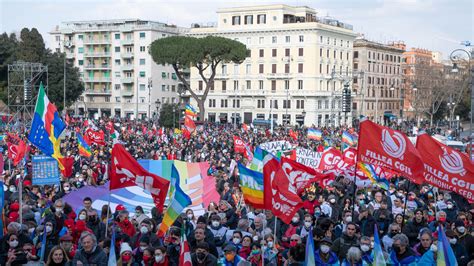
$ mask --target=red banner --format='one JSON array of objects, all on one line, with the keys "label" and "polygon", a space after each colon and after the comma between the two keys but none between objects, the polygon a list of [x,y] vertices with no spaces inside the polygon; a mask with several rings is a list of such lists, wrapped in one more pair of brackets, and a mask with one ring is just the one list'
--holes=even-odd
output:
[{"label": "red banner", "polygon": [[147,171],[127,152],[123,146],[119,144],[115,144],[112,150],[110,178],[110,190],[132,186],[138,186],[150,192],[154,201],[156,207],[161,213],[169,186],[169,181]]},{"label": "red banner", "polygon": [[239,137],[238,136],[234,136],[234,152],[236,153],[240,153],[244,154],[246,149],[244,141]]},{"label": "red banner", "polygon": [[302,200],[297,194],[297,189],[290,181],[277,160],[273,158],[265,163],[263,172],[264,176],[264,200],[265,208],[271,210],[273,214],[287,224],[289,224],[294,215],[302,206]]},{"label": "red banner", "polygon": [[12,160],[14,166],[15,166],[24,158],[27,148],[26,143],[17,136],[13,134],[7,133],[7,138],[6,140],[8,148],[8,158]]},{"label": "red banner", "polygon": [[289,131],[289,135],[293,140],[297,140],[298,136],[297,132],[296,132],[291,129]]},{"label": "red banner", "polygon": [[196,128],[196,126],[193,120],[190,116],[186,115],[185,114],[184,124],[186,128],[187,128],[190,133],[194,132]]},{"label": "red banner", "polygon": [[71,176],[73,172],[74,158],[72,157],[65,157],[59,159],[63,165],[65,169],[61,170],[61,172],[64,177],[67,178],[71,177]]},{"label": "red banner", "polygon": [[326,174],[320,173],[315,170],[314,169],[292,160],[285,157],[281,157],[281,167],[284,173],[290,181],[296,188],[297,193],[300,194],[304,191],[305,188],[309,186],[314,182],[319,182],[329,178],[334,177],[334,174],[330,173]]},{"label": "red banner", "polygon": [[343,160],[347,163],[351,165],[356,164],[357,150],[356,148],[350,147],[351,148],[347,148],[343,153]]},{"label": "red banner", "polygon": [[423,181],[423,162],[419,153],[409,139],[404,134],[399,131],[393,130],[389,128],[378,125],[371,121],[366,120],[360,123],[360,129],[357,160],[366,163],[379,166],[393,170],[408,178],[412,181],[419,184]]},{"label": "red banner", "polygon": [[102,130],[98,131],[95,131],[90,128],[88,128],[85,133],[84,135],[84,139],[90,146],[92,143],[96,143],[98,145],[104,146],[106,145],[105,140],[105,136],[103,131]]},{"label": "red banner", "polygon": [[450,190],[462,196],[471,201],[474,201],[474,164],[470,161],[468,156],[449,147],[435,140],[427,134],[418,135],[416,147],[423,159],[424,163],[424,169],[423,176],[425,181],[444,190]]}]

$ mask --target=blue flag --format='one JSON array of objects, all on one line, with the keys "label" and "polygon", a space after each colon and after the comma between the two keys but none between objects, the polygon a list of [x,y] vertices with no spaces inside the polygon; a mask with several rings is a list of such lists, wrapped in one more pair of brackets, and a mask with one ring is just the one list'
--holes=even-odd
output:
[{"label": "blue flag", "polygon": [[41,246],[40,255],[40,261],[45,261],[45,259],[44,255],[45,257],[46,241],[47,237],[46,226],[44,226],[44,230],[43,230]]},{"label": "blue flag", "polygon": [[115,249],[115,243],[116,239],[115,234],[115,225],[116,224],[112,225],[112,233],[109,256],[108,261],[108,266],[116,266],[117,264]]},{"label": "blue flag", "polygon": [[315,256],[314,243],[312,231],[312,227],[307,237],[306,248],[306,252],[305,250],[306,256],[304,265],[307,266],[314,266],[315,264]]}]

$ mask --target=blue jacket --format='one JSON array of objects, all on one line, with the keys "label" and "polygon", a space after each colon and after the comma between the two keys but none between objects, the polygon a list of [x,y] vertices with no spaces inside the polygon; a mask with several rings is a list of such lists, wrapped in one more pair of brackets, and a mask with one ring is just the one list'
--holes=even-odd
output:
[{"label": "blue jacket", "polygon": [[418,265],[429,266],[436,266],[437,264],[435,260],[434,259],[434,254],[432,250],[430,249],[423,254],[418,262]]},{"label": "blue jacket", "polygon": [[396,255],[396,252],[394,251],[391,252],[389,260],[390,265],[397,266],[416,266],[419,256],[418,258],[408,246],[406,252],[407,253],[403,258],[399,260]]},{"label": "blue jacket", "polygon": [[337,256],[336,253],[335,253],[331,251],[329,253],[329,258],[327,262],[324,262],[320,256],[320,254],[319,249],[315,251],[315,261],[316,265],[325,266],[340,266],[339,261]]}]

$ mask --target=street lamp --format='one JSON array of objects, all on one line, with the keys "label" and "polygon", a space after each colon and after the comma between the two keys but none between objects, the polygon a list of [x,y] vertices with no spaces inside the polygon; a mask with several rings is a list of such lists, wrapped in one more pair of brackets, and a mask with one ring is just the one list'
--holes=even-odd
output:
[{"label": "street lamp", "polygon": [[[452,51],[450,55],[450,58],[453,63],[452,73],[457,73],[459,70],[456,61],[460,59],[458,56],[455,56],[455,53],[459,52],[467,54],[468,62],[468,69],[471,73],[471,92],[470,113],[470,123],[469,138],[470,150],[469,152],[470,160],[472,160],[472,151],[473,149],[472,144],[473,136],[472,138],[473,132],[473,120],[474,92],[474,68],[471,68],[471,61],[473,58],[473,54],[470,52],[464,49],[457,49],[453,51]],[[465,45],[466,47],[470,46],[470,42],[466,42]]]}]

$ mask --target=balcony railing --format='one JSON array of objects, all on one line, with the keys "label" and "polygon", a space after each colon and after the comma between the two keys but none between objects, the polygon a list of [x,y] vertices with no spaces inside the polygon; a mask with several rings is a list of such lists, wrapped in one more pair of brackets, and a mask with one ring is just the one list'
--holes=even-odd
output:
[{"label": "balcony railing", "polygon": [[85,89],[85,94],[88,95],[111,95],[112,93],[113,92],[109,89],[94,89],[96,90],[92,89],[87,89],[86,91]]},{"label": "balcony railing", "polygon": [[66,52],[66,57],[67,59],[71,59],[75,58],[75,54],[70,52]]},{"label": "balcony railing", "polygon": [[110,52],[85,52],[85,57],[110,57]]},{"label": "balcony railing", "polygon": [[122,71],[130,71],[134,69],[134,65],[132,64],[127,64],[129,65],[124,65],[121,67]]},{"label": "balcony railing", "polygon": [[127,97],[132,97],[134,94],[134,90],[122,90],[122,96]]},{"label": "balcony railing", "polygon": [[84,69],[89,70],[98,70],[107,69],[111,69],[111,66],[107,64],[99,64],[95,65],[86,65],[85,64]]},{"label": "balcony railing", "polygon": [[131,52],[124,52],[126,53],[121,53],[121,57],[124,58],[133,58],[134,56],[135,55]]},{"label": "balcony railing", "polygon": [[103,39],[105,38],[97,39],[91,39],[85,38],[83,41],[83,43],[87,45],[88,44],[109,44],[111,43],[110,39]]},{"label": "balcony railing", "polygon": [[111,80],[111,78],[109,77],[84,77],[84,82],[110,82]]},{"label": "balcony railing", "polygon": [[127,84],[133,83],[134,82],[134,78],[132,77],[124,77],[126,78],[121,78],[121,82]]},{"label": "balcony railing", "polygon": [[121,45],[131,45],[135,42],[134,41],[133,39],[124,39],[126,40],[121,40]]}]

